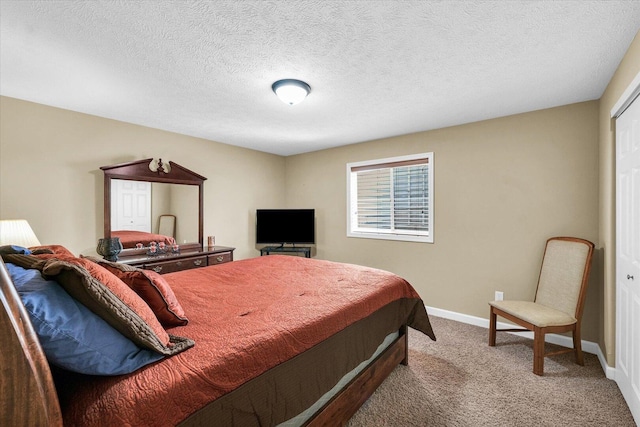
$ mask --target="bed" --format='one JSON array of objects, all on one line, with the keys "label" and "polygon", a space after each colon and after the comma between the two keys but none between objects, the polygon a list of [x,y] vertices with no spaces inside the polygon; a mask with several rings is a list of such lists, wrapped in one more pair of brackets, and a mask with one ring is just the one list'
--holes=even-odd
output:
[{"label": "bed", "polygon": [[118,237],[122,243],[123,249],[127,249],[136,248],[137,243],[141,243],[145,247],[149,247],[150,242],[163,243],[169,247],[177,243],[176,242],[175,238],[166,235],[130,230],[119,230],[111,232],[112,237]]},{"label": "bed", "polygon": [[[177,347],[186,347],[124,375],[89,375],[70,371],[47,361],[5,264],[0,263],[3,310],[0,325],[6,347],[1,353],[3,403],[1,416],[15,424],[44,425],[98,425],[193,426],[341,425],[346,422],[399,363],[407,364],[407,325],[435,339],[423,302],[408,282],[389,272],[360,266],[299,257],[275,255],[162,275],[161,279],[170,290],[188,322],[164,328]],[[49,254],[34,261],[49,279],[66,262],[58,259],[69,255]],[[94,263],[105,268],[124,268],[131,275],[131,267],[109,266],[96,259],[84,260],[79,264]],[[8,267],[18,257],[26,255],[2,256]]]}]

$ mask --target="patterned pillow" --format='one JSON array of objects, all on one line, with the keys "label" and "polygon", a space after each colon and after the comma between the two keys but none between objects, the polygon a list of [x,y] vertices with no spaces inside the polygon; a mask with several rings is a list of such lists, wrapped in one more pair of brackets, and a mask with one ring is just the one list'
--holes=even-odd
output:
[{"label": "patterned pillow", "polygon": [[2,245],[4,246],[0,246],[0,255],[5,254],[23,254],[27,255],[31,254],[31,251],[27,248],[21,246],[15,245]]},{"label": "patterned pillow", "polygon": [[163,325],[168,327],[173,326],[182,326],[187,324],[188,320],[183,309],[167,281],[159,274],[150,270],[145,270],[130,266],[125,264],[112,262],[100,258],[87,256],[83,258],[93,261],[108,270],[124,282],[140,296],[149,306]]},{"label": "patterned pillow", "polygon": [[46,261],[42,269],[43,274],[47,277],[55,279],[70,295],[90,309],[131,340],[142,347],[151,349],[165,355],[174,355],[191,347],[195,344],[192,340],[167,334],[150,308],[139,296],[117,277],[102,267],[88,260],[79,258],[71,258],[59,259],[53,258]]},{"label": "patterned pillow", "polygon": [[5,263],[12,263],[17,265],[25,269],[36,269],[41,271],[46,261],[37,257],[28,255],[13,253],[14,254],[5,253],[0,255]]},{"label": "patterned pillow", "polygon": [[44,279],[38,269],[27,269],[7,262],[6,267],[27,311],[49,363],[74,372],[91,375],[120,375],[130,373],[148,364],[162,359],[163,355],[151,350],[141,348],[79,302],[74,299],[54,281]]},{"label": "patterned pillow", "polygon": [[61,245],[40,245],[42,246],[37,246],[29,248],[33,254],[53,254],[74,257],[74,254],[65,247]]}]

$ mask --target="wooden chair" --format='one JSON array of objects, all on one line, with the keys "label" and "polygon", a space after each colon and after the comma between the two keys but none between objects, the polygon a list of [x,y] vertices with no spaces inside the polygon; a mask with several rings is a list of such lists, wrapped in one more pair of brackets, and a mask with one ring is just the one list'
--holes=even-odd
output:
[{"label": "wooden chair", "polygon": [[[543,375],[545,357],[574,351],[577,364],[584,365],[581,343],[580,327],[594,246],[592,242],[583,239],[568,237],[555,237],[547,240],[534,302],[526,301],[490,301],[490,315],[489,346],[496,346],[496,331],[514,332],[519,331],[534,331],[534,351],[533,374]],[[545,354],[544,349],[545,337],[546,333],[559,333],[571,331],[573,336],[573,348]],[[526,329],[496,329],[496,316],[500,316]]]},{"label": "wooden chair", "polygon": [[176,215],[170,215],[166,214],[159,216],[158,229],[158,234],[160,234],[174,238],[176,237],[175,235]]}]

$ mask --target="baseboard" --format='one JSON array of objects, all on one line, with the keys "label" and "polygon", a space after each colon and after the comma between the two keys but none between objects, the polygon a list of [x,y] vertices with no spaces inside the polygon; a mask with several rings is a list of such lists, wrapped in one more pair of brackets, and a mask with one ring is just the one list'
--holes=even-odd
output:
[{"label": "baseboard", "polygon": [[[427,306],[427,312],[431,315],[481,327],[489,329],[489,320],[482,318],[446,310],[433,307]],[[606,359],[599,345],[593,342],[582,340],[582,348],[584,352],[591,354],[596,354],[607,379],[615,379],[615,368],[608,366]],[[569,348],[573,348],[573,342],[571,338],[566,336],[555,334],[547,334],[544,341]],[[513,334],[527,338],[533,339],[533,332],[513,332]],[[499,321],[496,325],[500,328],[511,328],[513,325]]]}]

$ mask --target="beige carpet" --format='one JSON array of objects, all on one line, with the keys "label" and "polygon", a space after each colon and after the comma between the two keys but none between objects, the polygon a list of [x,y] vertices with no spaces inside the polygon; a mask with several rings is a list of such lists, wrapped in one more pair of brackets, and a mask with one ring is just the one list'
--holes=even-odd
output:
[{"label": "beige carpet", "polygon": [[354,416],[349,423],[348,427],[402,426],[635,426],[632,416],[615,382],[606,378],[597,357],[591,354],[585,354],[585,367],[574,364],[572,353],[545,359],[545,377],[532,374],[532,341],[506,333],[499,333],[496,347],[492,348],[487,345],[488,329],[431,316],[432,322],[438,340],[434,342],[420,333],[410,329],[409,342],[409,366],[399,366]]}]

